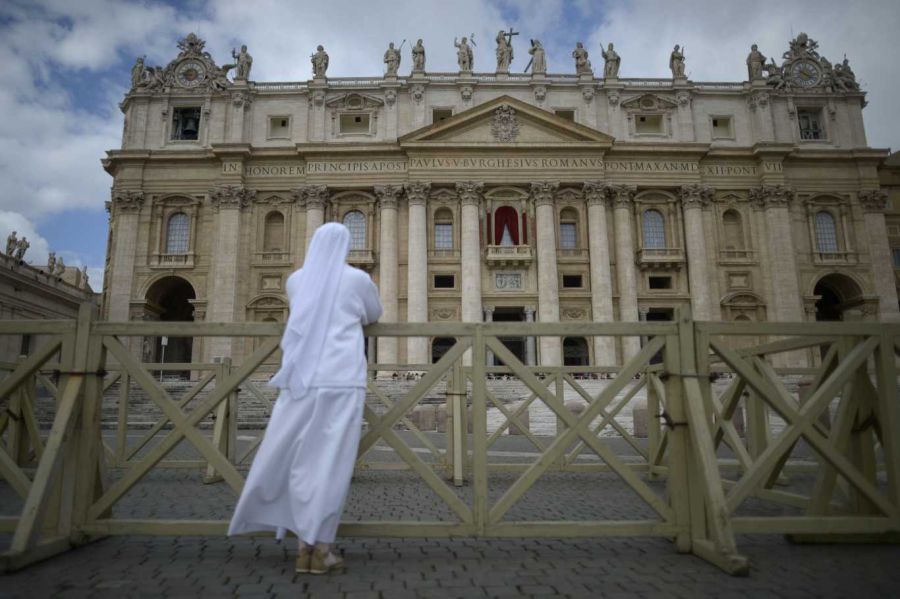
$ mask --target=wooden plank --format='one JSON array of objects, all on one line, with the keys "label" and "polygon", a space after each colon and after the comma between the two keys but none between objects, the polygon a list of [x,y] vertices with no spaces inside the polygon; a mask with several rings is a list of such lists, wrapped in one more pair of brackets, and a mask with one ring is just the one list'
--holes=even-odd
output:
[{"label": "wooden plank", "polygon": [[44,539],[27,550],[22,552],[12,550],[0,556],[0,573],[8,573],[20,570],[30,565],[50,558],[61,553],[69,551],[74,545],[68,535],[63,535]]},{"label": "wooden plank", "polygon": [[780,516],[764,517],[760,516],[748,517],[732,517],[732,524],[737,534],[837,534],[860,533],[882,533],[896,530],[890,519],[881,517],[825,516]]},{"label": "wooden plank", "polygon": [[15,492],[21,497],[27,497],[31,486],[31,482],[25,474],[10,456],[4,448],[0,444],[0,474],[12,487]]},{"label": "wooden plank", "polygon": [[30,377],[60,348],[62,341],[60,337],[54,337],[39,349],[27,357],[24,361],[20,363],[16,369],[0,382],[0,400],[6,399],[9,394],[23,383]]},{"label": "wooden plank", "polygon": [[472,429],[473,495],[472,513],[478,534],[483,535],[486,531],[488,519],[487,449],[486,441],[487,436],[486,376],[484,371],[486,359],[486,343],[489,338],[484,336],[482,326],[477,326],[475,332],[473,343],[471,379],[472,383],[472,415],[473,425]]},{"label": "wooden plank", "polygon": [[765,335],[806,337],[819,336],[837,337],[842,336],[864,336],[879,335],[885,331],[896,337],[900,332],[900,325],[880,322],[756,322],[750,323],[729,321],[725,322],[697,322],[697,328],[710,335],[744,336],[742,335],[759,336]]},{"label": "wooden plank", "polygon": [[32,319],[19,318],[11,320],[4,320],[0,321],[0,335],[20,335],[24,334],[39,335],[61,335],[73,333],[76,327],[76,323],[74,319],[57,320]]},{"label": "wooden plank", "polygon": [[[883,448],[885,471],[889,496],[895,506],[900,506],[900,404],[897,397],[897,371],[893,348],[895,344],[894,337],[886,332],[879,337],[879,345],[875,355],[876,378],[878,391],[877,400],[878,404],[877,409],[878,420],[881,427],[881,440]],[[895,523],[896,530],[900,530],[900,518]]]},{"label": "wooden plank", "polygon": [[635,520],[617,521],[613,520],[599,521],[508,521],[492,524],[488,530],[488,535],[492,537],[513,538],[572,538],[595,537],[672,537],[677,531],[675,524],[659,521]]},{"label": "wooden plank", "polygon": [[[544,446],[530,430],[530,427],[524,426],[518,416],[524,411],[520,405],[515,412],[510,412],[502,402],[497,399],[491,392],[485,389],[485,395],[498,410],[504,415],[505,419],[501,426],[496,429],[488,439],[486,444],[488,448],[492,446],[497,439],[503,434],[503,432],[513,424],[517,426],[522,435],[532,443],[538,451],[543,451]],[[524,409],[528,409],[526,404]]]}]

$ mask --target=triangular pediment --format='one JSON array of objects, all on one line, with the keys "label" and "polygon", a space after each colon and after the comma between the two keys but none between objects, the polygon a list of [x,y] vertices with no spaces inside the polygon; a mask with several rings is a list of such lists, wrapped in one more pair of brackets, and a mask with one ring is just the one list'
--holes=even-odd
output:
[{"label": "triangular pediment", "polygon": [[504,95],[455,115],[445,120],[406,134],[399,139],[400,144],[407,147],[427,145],[494,147],[522,147],[579,144],[601,145],[607,147],[613,143],[614,138],[602,132],[560,117],[550,112],[508,96]]},{"label": "triangular pediment", "polygon": [[622,109],[645,110],[655,111],[676,109],[678,104],[674,99],[649,93],[627,99],[621,102]]}]

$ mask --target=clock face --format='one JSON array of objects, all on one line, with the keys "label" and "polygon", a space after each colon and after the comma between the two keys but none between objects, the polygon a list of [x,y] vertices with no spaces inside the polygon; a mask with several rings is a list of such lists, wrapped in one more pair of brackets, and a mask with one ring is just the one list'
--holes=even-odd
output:
[{"label": "clock face", "polygon": [[819,83],[821,76],[820,68],[813,62],[806,60],[795,62],[791,69],[791,73],[795,84],[805,87],[811,87]]},{"label": "clock face", "polygon": [[180,85],[187,87],[194,87],[202,83],[206,77],[206,71],[205,67],[202,63],[195,61],[187,61],[178,66],[176,73],[177,80]]}]

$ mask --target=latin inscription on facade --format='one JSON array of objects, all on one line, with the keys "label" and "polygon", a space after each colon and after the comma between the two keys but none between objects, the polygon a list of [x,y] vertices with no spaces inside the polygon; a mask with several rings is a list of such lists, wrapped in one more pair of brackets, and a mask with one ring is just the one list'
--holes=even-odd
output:
[{"label": "latin inscription on facade", "polygon": [[405,173],[407,169],[407,162],[400,160],[370,160],[366,161],[323,161],[307,162],[306,169],[307,174],[350,173]]},{"label": "latin inscription on facade", "polygon": [[604,165],[602,158],[568,157],[437,157],[433,158],[410,158],[410,168],[439,170],[480,169],[527,170],[540,169],[556,169],[560,168],[577,169],[602,170]]},{"label": "latin inscription on facade", "polygon": [[654,161],[641,160],[637,161],[609,161],[605,162],[606,170],[610,172],[635,173],[695,173],[699,172],[699,166],[697,162],[677,161]]}]

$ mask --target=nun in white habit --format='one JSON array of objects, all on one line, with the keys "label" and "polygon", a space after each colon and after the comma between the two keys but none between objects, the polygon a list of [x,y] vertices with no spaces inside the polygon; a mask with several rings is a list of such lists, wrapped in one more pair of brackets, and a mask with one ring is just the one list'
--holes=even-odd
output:
[{"label": "nun in white habit", "polygon": [[359,443],[367,377],[362,326],[376,321],[382,312],[377,289],[367,274],[345,263],[351,238],[346,226],[330,222],[316,229],[303,266],[289,277],[286,284],[290,305],[290,314],[281,343],[283,355],[281,367],[269,384],[281,390],[258,452],[252,464],[227,534],[232,535],[253,531],[272,530],[280,540],[288,529],[299,538],[298,572],[324,573],[343,564],[331,551],[351,479]]}]

